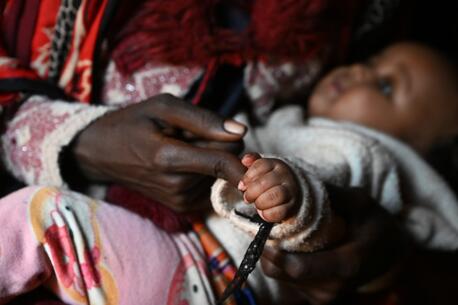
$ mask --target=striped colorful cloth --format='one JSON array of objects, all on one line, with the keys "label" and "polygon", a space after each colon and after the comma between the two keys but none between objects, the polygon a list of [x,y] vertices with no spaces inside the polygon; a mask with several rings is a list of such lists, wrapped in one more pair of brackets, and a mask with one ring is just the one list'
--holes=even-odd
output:
[{"label": "striped colorful cloth", "polygon": [[[215,293],[218,298],[222,296],[225,289],[234,278],[237,270],[229,255],[218,240],[213,235],[207,228],[203,222],[195,221],[192,226],[194,231],[198,236],[207,258],[208,263],[212,278],[213,286]],[[224,305],[256,305],[254,295],[250,288],[245,284],[241,289],[237,290],[234,294],[225,301]]]}]

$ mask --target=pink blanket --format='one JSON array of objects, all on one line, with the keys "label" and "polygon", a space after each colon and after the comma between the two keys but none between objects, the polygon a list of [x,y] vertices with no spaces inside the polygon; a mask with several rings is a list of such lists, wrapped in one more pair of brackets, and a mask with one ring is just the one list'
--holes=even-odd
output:
[{"label": "pink blanket", "polygon": [[196,237],[191,233],[168,234],[159,229],[151,222],[121,208],[88,198],[82,195],[52,188],[29,187],[12,194],[0,200],[0,222],[2,229],[0,237],[0,304],[5,304],[16,296],[23,294],[39,286],[46,286],[63,301],[69,304],[123,304],[127,305],[176,304],[211,304],[215,301],[205,267],[204,255]]}]

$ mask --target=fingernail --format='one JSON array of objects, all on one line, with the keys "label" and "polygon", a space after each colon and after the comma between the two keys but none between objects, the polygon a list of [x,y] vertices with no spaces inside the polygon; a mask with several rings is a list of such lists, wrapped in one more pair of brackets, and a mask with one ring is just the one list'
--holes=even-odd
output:
[{"label": "fingernail", "polygon": [[247,200],[246,195],[246,193],[243,194],[243,199],[245,203],[249,204],[251,203]]},{"label": "fingernail", "polygon": [[249,157],[248,159],[248,155],[246,155],[242,157],[241,162],[244,166],[248,168],[251,164],[249,163],[251,163]]},{"label": "fingernail", "polygon": [[256,158],[254,156],[252,153],[248,153],[246,154],[242,157],[242,161],[251,161]]},{"label": "fingernail", "polygon": [[230,133],[239,135],[243,135],[245,133],[246,129],[245,125],[230,119],[226,120],[225,120],[223,125],[225,130]]},{"label": "fingernail", "polygon": [[240,181],[238,184],[238,189],[241,191],[245,191],[246,189],[246,187],[244,183],[242,182],[244,181]]},{"label": "fingernail", "polygon": [[265,221],[269,221],[267,220],[266,220],[263,214],[263,211],[262,210],[258,210],[257,208],[257,212],[260,217]]}]

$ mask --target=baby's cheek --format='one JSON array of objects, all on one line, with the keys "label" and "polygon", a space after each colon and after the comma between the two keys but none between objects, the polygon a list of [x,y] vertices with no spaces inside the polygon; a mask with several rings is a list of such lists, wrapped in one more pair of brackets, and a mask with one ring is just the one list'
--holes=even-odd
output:
[{"label": "baby's cheek", "polygon": [[323,94],[319,93],[315,93],[317,94],[312,95],[309,100],[307,110],[309,116],[314,116],[327,117],[327,113],[332,109],[332,99],[331,99]]},{"label": "baby's cheek", "polygon": [[353,90],[341,95],[332,108],[329,113],[329,118],[337,120],[341,120],[348,121],[365,125],[370,125],[381,120],[386,120],[386,117],[390,115],[392,106],[388,104],[385,98],[380,96],[370,90],[365,90],[361,89],[359,90]]}]

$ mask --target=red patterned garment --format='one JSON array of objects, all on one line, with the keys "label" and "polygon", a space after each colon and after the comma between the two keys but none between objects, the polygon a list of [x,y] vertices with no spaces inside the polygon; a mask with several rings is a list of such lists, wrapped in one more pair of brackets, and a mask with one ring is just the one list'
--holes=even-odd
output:
[{"label": "red patterned garment", "polygon": [[[116,1],[105,0],[95,1],[69,1],[74,8],[65,7],[63,0],[0,0],[0,22],[3,36],[0,42],[0,93],[0,103],[4,105],[19,98],[17,92],[44,93],[54,98],[65,96],[56,87],[45,81],[48,77],[50,72],[53,49],[53,40],[58,43],[58,39],[54,39],[54,35],[62,35],[65,43],[65,39],[71,39],[63,58],[56,82],[66,95],[82,102],[90,102],[93,82],[94,61],[99,45],[98,39],[102,30],[102,23],[110,14],[110,9]],[[60,18],[63,31],[58,34],[58,15],[65,18]],[[67,20],[75,19],[73,24]]]},{"label": "red patterned garment", "polygon": [[[132,73],[150,61],[165,63],[207,66],[222,63],[240,64],[249,61],[274,62],[278,64],[286,60],[304,62],[312,58],[334,43],[340,54],[344,54],[354,19],[362,0],[346,0],[336,1],[326,0],[278,1],[274,0],[248,1],[244,9],[252,16],[250,25],[241,33],[217,26],[214,21],[214,8],[220,1],[174,0],[164,1],[150,0],[139,3],[140,7],[118,36],[113,39],[116,46],[112,55],[121,71]],[[15,92],[45,93],[52,98],[63,96],[57,88],[62,88],[67,97],[87,103],[93,98],[94,81],[102,51],[102,42],[117,7],[122,6],[130,7],[126,1],[110,0],[76,0],[72,1],[50,0],[0,0],[0,22],[3,36],[0,47],[0,102],[4,105],[18,97]],[[119,21],[123,16],[119,12],[115,21]],[[49,84],[45,79],[50,79],[57,87]],[[237,6],[240,1],[233,1]]]},{"label": "red patterned garment", "polygon": [[[2,44],[0,62],[0,98],[3,104],[22,99],[21,92],[30,94],[27,99],[8,121],[6,130],[2,135],[3,161],[14,176],[27,184],[62,186],[64,182],[59,170],[59,154],[78,133],[94,120],[111,109],[142,101],[161,93],[170,93],[183,99],[197,82],[199,87],[192,101],[197,103],[218,66],[223,63],[236,65],[245,63],[241,77],[255,116],[262,119],[270,113],[277,97],[284,93],[290,96],[311,86],[332,53],[345,54],[345,45],[353,21],[351,17],[359,10],[354,8],[364,1],[358,0],[303,0],[299,1],[257,0],[243,2],[232,0],[156,0],[134,1],[108,0],[0,0]],[[224,3],[246,13],[251,19],[241,32],[215,22],[215,7]],[[212,99],[212,103],[222,103],[222,99]],[[78,101],[83,103],[69,103],[64,100]]]}]

